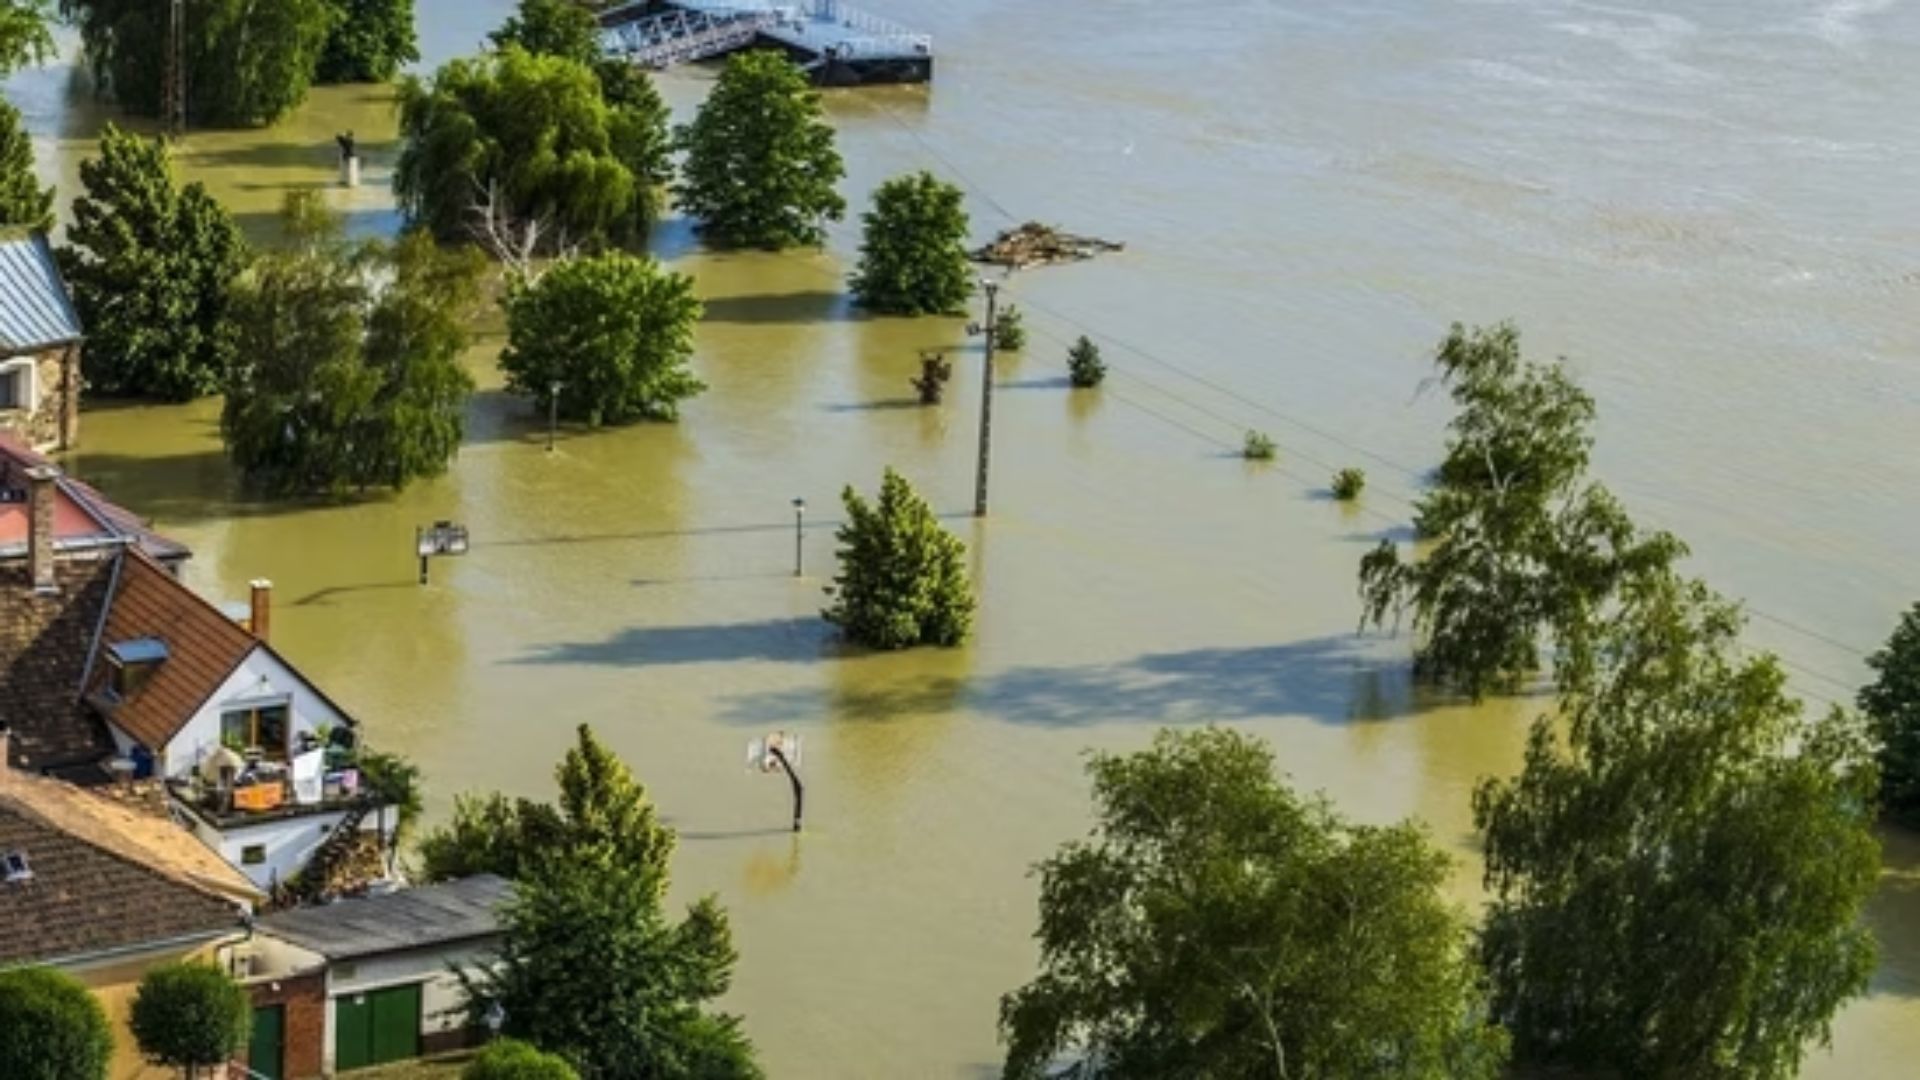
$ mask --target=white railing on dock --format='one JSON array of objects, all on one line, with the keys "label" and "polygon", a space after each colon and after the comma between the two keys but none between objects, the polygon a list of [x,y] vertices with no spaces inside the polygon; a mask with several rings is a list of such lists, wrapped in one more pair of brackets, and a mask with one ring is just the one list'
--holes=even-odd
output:
[{"label": "white railing on dock", "polygon": [[913,32],[902,26],[835,0],[674,0],[668,11],[619,22],[625,14],[647,10],[647,0],[639,0],[603,11],[602,47],[606,54],[656,69],[703,59],[741,48],[762,34],[826,60],[931,56],[932,36]]}]

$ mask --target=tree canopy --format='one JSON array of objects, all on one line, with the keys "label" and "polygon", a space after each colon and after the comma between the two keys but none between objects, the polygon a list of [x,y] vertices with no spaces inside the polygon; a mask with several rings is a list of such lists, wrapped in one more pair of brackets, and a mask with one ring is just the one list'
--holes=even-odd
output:
[{"label": "tree canopy", "polygon": [[1083,1062],[1087,1075],[1117,1078],[1412,1078],[1456,1080],[1502,1076],[1505,1036],[1488,1022],[1466,921],[1439,897],[1448,862],[1416,825],[1360,826],[1343,821],[1323,798],[1301,798],[1275,777],[1271,752],[1262,742],[1230,730],[1211,728],[1192,732],[1161,731],[1150,750],[1130,755],[1096,754],[1091,763],[1097,824],[1089,840],[1070,842],[1039,867],[1041,972],[1033,982],[1003,999],[1000,1018],[1009,1078],[1043,1077],[1064,1056]]},{"label": "tree canopy", "polygon": [[261,257],[240,291],[233,310],[239,348],[229,373],[222,424],[229,454],[249,480],[274,495],[331,492],[379,486],[402,487],[412,479],[444,472],[463,436],[465,404],[474,384],[461,363],[483,264],[475,251],[442,252],[425,234],[409,234],[394,244],[346,245],[336,221],[320,211],[310,195],[289,200],[288,221],[298,235],[294,248]]},{"label": "tree canopy", "polygon": [[1915,604],[1901,619],[1885,647],[1868,659],[1868,665],[1876,674],[1875,680],[1860,691],[1858,705],[1869,719],[1879,745],[1878,760],[1881,773],[1881,799],[1883,810],[1890,818],[1911,827],[1920,827],[1920,604]]},{"label": "tree canopy", "polygon": [[535,55],[513,45],[494,55],[452,61],[428,80],[408,79],[401,86],[401,130],[405,142],[395,176],[395,190],[407,215],[444,240],[481,238],[498,253],[532,234],[538,251],[561,251],[573,245],[627,244],[644,238],[660,209],[662,188],[670,176],[665,106],[641,75],[628,76],[617,98],[606,93],[594,68],[563,56]]},{"label": "tree canopy", "polygon": [[251,1023],[251,1007],[247,991],[218,967],[206,962],[182,961],[153,966],[141,979],[130,1007],[129,1024],[144,1054],[155,1063],[186,1069],[191,1076],[196,1069],[225,1064],[248,1039]]},{"label": "tree canopy", "polygon": [[974,605],[965,564],[965,544],[945,530],[927,502],[893,468],[886,469],[877,501],[870,503],[849,485],[842,493],[848,519],[837,530],[840,564],[829,608],[822,615],[854,642],[874,649],[895,650],[923,645],[954,646],[964,641],[970,630]]},{"label": "tree canopy", "polygon": [[1875,774],[1860,718],[1839,711],[1807,720],[1773,656],[1739,657],[1739,611],[1700,585],[1669,574],[1631,581],[1618,611],[1595,624],[1597,665],[1568,681],[1559,716],[1536,721],[1518,777],[1484,782],[1474,796],[1475,820],[1484,837],[1490,907],[1482,938],[1496,1017],[1511,1029],[1517,1062],[1536,1067],[1572,1066],[1609,1075],[1763,1080],[1793,1076],[1809,1042],[1826,1041],[1831,1017],[1842,1003],[1864,991],[1874,964],[1873,940],[1858,918],[1878,875],[1878,848],[1870,831]]},{"label": "tree canopy", "polygon": [[22,227],[42,231],[50,230],[54,223],[54,188],[41,186],[35,171],[32,144],[20,112],[11,103],[0,98],[0,227]]},{"label": "tree canopy", "polygon": [[114,1046],[112,1030],[101,1004],[83,984],[64,972],[48,968],[16,968],[0,971],[0,1033],[0,1075],[10,1080],[106,1080]]},{"label": "tree canopy", "polygon": [[[332,0],[276,0],[269,4],[249,0],[187,0],[186,17],[189,28],[186,50],[188,116],[193,122],[217,125],[262,125],[279,119],[304,99],[338,16]],[[81,30],[86,53],[98,81],[128,112],[156,116],[162,108],[168,39],[168,6],[145,0],[62,0],[62,8]]]},{"label": "tree canopy", "polygon": [[965,246],[969,226],[960,189],[923,171],[885,181],[874,193],[872,209],[863,215],[864,233],[859,268],[850,281],[858,303],[876,312],[907,315],[962,313],[972,290],[972,276]]},{"label": "tree canopy", "polygon": [[422,839],[421,855],[430,879],[489,871],[516,879],[517,889],[504,914],[505,937],[495,966],[461,974],[476,1021],[495,1002],[505,1010],[505,1032],[565,1058],[588,1080],[650,1080],[659,1076],[754,1077],[761,1075],[737,1020],[704,1007],[727,991],[735,956],[725,913],[711,897],[696,901],[677,923],[663,909],[675,839],[628,768],[583,726],[556,773],[560,794],[557,805],[493,796],[459,802],[453,821]]},{"label": "tree canopy", "polygon": [[316,68],[316,78],[320,83],[385,82],[393,78],[403,65],[419,59],[414,14],[414,0],[326,0],[335,15]]},{"label": "tree canopy", "polygon": [[197,183],[176,187],[164,143],[119,130],[110,123],[101,136],[99,156],[80,165],[83,193],[75,201],[67,245],[58,251],[60,266],[87,334],[87,376],[90,388],[111,395],[147,396],[179,401],[214,392],[233,357],[234,335],[228,320],[234,287],[250,256],[233,218]]},{"label": "tree canopy", "polygon": [[719,245],[773,249],[818,245],[825,240],[824,221],[841,219],[846,205],[834,187],[846,174],[830,127],[824,119],[820,99],[798,67],[782,54],[768,49],[734,53],[692,123],[679,129],[675,140],[686,152],[678,204],[698,221],[702,235]]},{"label": "tree canopy", "polygon": [[667,271],[649,257],[612,252],[558,262],[536,279],[516,279],[505,298],[509,341],[499,360],[510,391],[531,396],[545,412],[558,383],[558,415],[594,425],[677,419],[680,402],[706,389],[689,367],[701,307],[688,276]]},{"label": "tree canopy", "polygon": [[516,13],[488,36],[497,49],[517,47],[531,54],[562,57],[590,67],[601,59],[600,28],[597,18],[580,0],[520,0]]},{"label": "tree canopy", "polygon": [[23,67],[43,63],[55,54],[55,45],[48,27],[54,15],[52,0],[0,0],[0,76],[5,76]]},{"label": "tree canopy", "polygon": [[580,1080],[579,1074],[563,1057],[543,1052],[527,1043],[511,1038],[502,1038],[490,1043],[461,1070],[461,1080]]},{"label": "tree canopy", "polygon": [[1593,660],[1585,631],[1630,577],[1661,573],[1687,552],[1671,534],[1640,531],[1604,486],[1586,481],[1593,402],[1561,368],[1523,360],[1517,331],[1509,324],[1469,332],[1457,323],[1439,349],[1435,361],[1459,408],[1435,488],[1417,504],[1419,530],[1433,541],[1423,558],[1408,562],[1389,539],[1363,559],[1359,576],[1367,623],[1383,624],[1410,608],[1417,633],[1416,673],[1471,695],[1515,689],[1539,670],[1541,637],[1552,636],[1560,668],[1579,668]]}]

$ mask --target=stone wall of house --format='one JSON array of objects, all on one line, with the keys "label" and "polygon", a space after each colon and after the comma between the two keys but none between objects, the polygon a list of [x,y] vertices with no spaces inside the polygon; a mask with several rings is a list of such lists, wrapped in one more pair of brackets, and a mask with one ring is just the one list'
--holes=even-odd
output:
[{"label": "stone wall of house", "polygon": [[[284,1009],[282,1033],[283,1058],[279,1075],[288,1080],[312,1080],[323,1075],[326,1042],[327,1002],[325,972],[251,982],[248,986],[250,1001],[255,1008],[279,1005]],[[247,1059],[244,1051],[237,1060],[244,1064]]]},{"label": "stone wall of house", "polygon": [[[77,438],[79,391],[79,345],[72,346],[72,364],[68,362],[68,346],[62,346],[50,349],[33,356],[38,403],[32,411],[0,408],[0,429],[15,433],[35,449],[43,451],[63,449],[73,446]],[[0,367],[19,358],[0,358]],[[70,372],[76,385],[68,385]]]}]

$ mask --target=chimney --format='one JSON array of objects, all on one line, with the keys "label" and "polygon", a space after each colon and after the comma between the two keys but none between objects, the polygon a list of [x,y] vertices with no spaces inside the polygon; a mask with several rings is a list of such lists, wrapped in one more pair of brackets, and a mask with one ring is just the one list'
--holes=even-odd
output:
[{"label": "chimney", "polygon": [[267,579],[255,579],[250,582],[251,594],[249,621],[249,627],[252,634],[261,641],[268,641],[270,636],[271,600],[272,582]]},{"label": "chimney", "polygon": [[32,587],[36,593],[47,594],[56,592],[54,534],[54,516],[58,470],[43,465],[28,469],[25,474],[29,484],[29,565]]},{"label": "chimney", "polygon": [[10,729],[4,722],[0,722],[0,787],[5,787],[11,770],[10,751]]}]

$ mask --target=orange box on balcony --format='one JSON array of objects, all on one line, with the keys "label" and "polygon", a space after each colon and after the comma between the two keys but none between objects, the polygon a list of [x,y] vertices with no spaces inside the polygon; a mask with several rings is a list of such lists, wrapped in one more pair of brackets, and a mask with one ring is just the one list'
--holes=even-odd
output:
[{"label": "orange box on balcony", "polygon": [[265,811],[277,808],[282,804],[284,797],[284,785],[279,783],[262,783],[245,787],[235,788],[233,795],[234,809],[249,811]]}]

